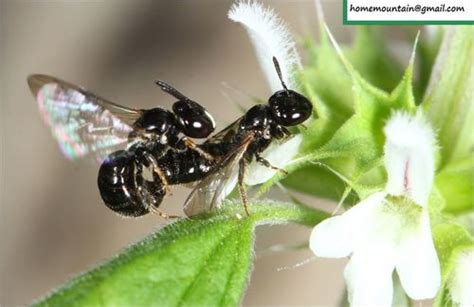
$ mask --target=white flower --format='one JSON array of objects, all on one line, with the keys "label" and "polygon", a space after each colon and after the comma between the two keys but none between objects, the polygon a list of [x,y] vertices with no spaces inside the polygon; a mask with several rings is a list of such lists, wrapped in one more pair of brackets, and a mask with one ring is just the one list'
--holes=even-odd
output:
[{"label": "white flower", "polygon": [[247,31],[253,44],[255,50],[261,67],[264,72],[271,89],[274,92],[282,89],[281,83],[275,70],[272,58],[276,57],[280,64],[283,80],[289,88],[295,89],[297,84],[292,76],[294,69],[301,66],[299,56],[296,50],[296,45],[287,27],[281,19],[271,9],[267,9],[257,2],[250,1],[246,2],[241,1],[233,5],[228,13],[228,17],[232,20],[243,24]]},{"label": "white flower", "polygon": [[388,180],[385,190],[371,195],[340,216],[329,218],[315,227],[312,232],[310,240],[310,247],[317,256],[337,258],[352,256],[344,272],[351,305],[391,306],[393,292],[392,275],[395,268],[405,291],[412,299],[426,299],[434,297],[440,286],[441,278],[438,258],[433,243],[427,204],[433,181],[434,169],[435,138],[432,129],[419,113],[413,118],[403,113],[395,113],[386,124],[385,129],[386,141],[384,149],[385,157],[384,161],[388,176]]},{"label": "white flower", "polygon": [[[283,169],[290,163],[299,152],[299,148],[303,140],[302,134],[298,134],[283,142],[274,142],[262,153],[262,157],[268,161],[274,166]],[[264,183],[270,179],[276,174],[277,170],[267,167],[256,161],[253,161],[249,166],[248,174],[245,181],[247,185],[251,186]]]},{"label": "white flower", "polygon": [[385,164],[388,175],[388,182],[386,188],[386,192],[392,195],[399,196],[404,195],[411,199],[420,206],[426,206],[431,189],[434,176],[434,160],[435,142],[433,132],[431,128],[424,120],[419,112],[414,118],[410,118],[405,114],[396,112],[385,126],[385,133],[387,137],[384,150],[385,156]]},{"label": "white flower", "polygon": [[451,276],[448,282],[448,288],[450,292],[451,298],[452,301],[461,306],[474,306],[474,250],[470,250],[461,253],[458,257],[453,271]]}]

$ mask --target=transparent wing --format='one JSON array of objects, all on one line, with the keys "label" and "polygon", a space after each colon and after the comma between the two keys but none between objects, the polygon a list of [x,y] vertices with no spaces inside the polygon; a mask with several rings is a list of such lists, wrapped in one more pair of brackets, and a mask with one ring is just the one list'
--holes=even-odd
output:
[{"label": "transparent wing", "polygon": [[86,156],[92,156],[99,162],[103,161],[109,154],[117,150],[122,149],[134,142],[128,138],[134,122],[141,116],[141,110],[130,109],[108,101],[77,86],[53,77],[44,75],[33,75],[28,77],[28,84],[37,101],[43,119],[50,128],[60,147],[65,156],[72,160]]},{"label": "transparent wing", "polygon": [[209,143],[213,144],[228,141],[231,137],[235,135],[238,129],[239,124],[242,117],[241,117],[220,131],[209,138],[204,142],[209,144]]},{"label": "transparent wing", "polygon": [[219,208],[222,202],[232,191],[238,180],[239,163],[243,157],[249,145],[253,139],[253,135],[249,135],[244,141],[228,154],[221,159],[217,165],[214,172],[198,183],[187,199],[184,205],[184,211],[187,216],[190,217]]}]

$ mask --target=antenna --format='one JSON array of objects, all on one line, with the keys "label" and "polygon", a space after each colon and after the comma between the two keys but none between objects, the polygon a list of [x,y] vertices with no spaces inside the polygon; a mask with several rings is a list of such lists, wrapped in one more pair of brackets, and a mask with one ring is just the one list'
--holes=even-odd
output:
[{"label": "antenna", "polygon": [[171,95],[180,100],[184,100],[189,101],[190,99],[169,84],[163,81],[159,80],[155,81],[155,82],[161,89],[163,91]]},{"label": "antenna", "polygon": [[288,90],[288,89],[284,81],[283,80],[282,74],[278,60],[277,61],[276,57],[273,57],[273,62],[277,73],[283,87],[287,92]]}]

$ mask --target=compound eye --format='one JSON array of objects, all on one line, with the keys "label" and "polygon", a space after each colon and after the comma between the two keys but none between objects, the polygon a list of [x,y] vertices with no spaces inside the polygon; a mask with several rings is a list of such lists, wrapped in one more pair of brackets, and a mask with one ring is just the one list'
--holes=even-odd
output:
[{"label": "compound eye", "polygon": [[284,126],[292,126],[297,125],[302,123],[309,118],[312,112],[312,105],[310,101],[304,96],[292,90],[281,90],[274,93],[269,99],[269,104],[273,115],[278,123]]},{"label": "compound eye", "polygon": [[173,110],[177,117],[183,133],[187,136],[194,138],[206,138],[214,131],[215,127],[215,123],[211,115],[200,105],[193,101],[189,100],[181,100],[176,102],[173,106]]}]

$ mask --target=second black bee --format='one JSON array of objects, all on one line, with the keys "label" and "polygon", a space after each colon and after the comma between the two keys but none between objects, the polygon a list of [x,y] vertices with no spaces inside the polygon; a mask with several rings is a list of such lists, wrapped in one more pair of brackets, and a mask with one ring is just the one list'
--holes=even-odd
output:
[{"label": "second black bee", "polygon": [[198,180],[206,176],[213,164],[213,158],[188,138],[206,138],[215,128],[214,121],[208,112],[201,106],[188,98],[169,85],[161,81],[156,83],[165,91],[180,99],[173,104],[173,112],[159,108],[148,110],[134,123],[134,129],[130,136],[132,138],[146,138],[126,149],[114,152],[102,163],[98,175],[98,185],[101,196],[107,206],[119,214],[127,216],[140,216],[153,211],[165,216],[158,208],[164,198],[169,191],[171,185],[186,183]]},{"label": "second black bee", "polygon": [[[158,208],[170,185],[182,182],[187,182],[200,179],[209,171],[213,158],[196,145],[190,138],[206,138],[215,130],[215,124],[211,115],[200,105],[188,98],[171,86],[162,81],[156,81],[161,89],[179,100],[174,103],[171,111],[159,107],[147,110],[127,108],[104,99],[83,88],[51,76],[43,75],[31,75],[28,79],[28,84],[37,101],[42,117],[51,130],[65,156],[74,159],[91,156],[101,164],[98,176],[98,185],[101,197],[108,207],[121,215],[130,216],[139,216],[154,211],[166,216]],[[180,152],[180,158],[173,156]],[[172,161],[167,164],[162,161]]]}]

